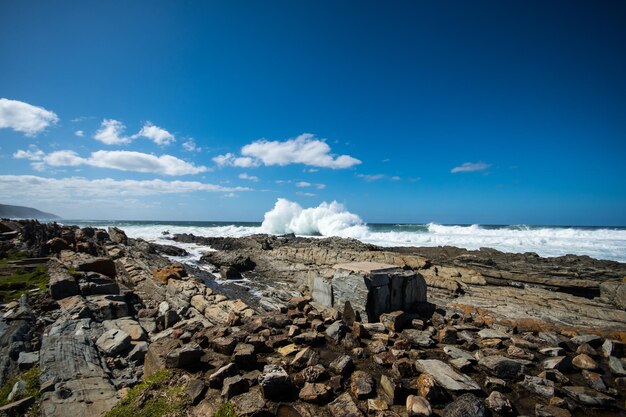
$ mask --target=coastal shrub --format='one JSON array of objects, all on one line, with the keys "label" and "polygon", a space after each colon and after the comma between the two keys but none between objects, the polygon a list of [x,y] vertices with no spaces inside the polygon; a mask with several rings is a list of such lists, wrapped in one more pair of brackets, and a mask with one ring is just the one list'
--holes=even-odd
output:
[{"label": "coastal shrub", "polygon": [[215,413],[213,417],[237,417],[236,413],[233,406],[231,402],[229,400],[229,402],[222,404]]},{"label": "coastal shrub", "polygon": [[37,289],[41,291],[45,291],[49,281],[45,266],[43,265],[39,265],[31,272],[18,273],[7,276],[0,276],[0,302],[6,302],[18,299],[20,298],[22,294],[27,294],[30,290]]},{"label": "coastal shrub", "polygon": [[[0,407],[14,401],[31,396],[38,398],[39,394],[40,384],[39,378],[40,374],[40,368],[36,366],[27,371],[15,375],[9,378],[5,384],[0,389]],[[24,394],[15,398],[10,401],[7,398],[14,386],[20,379],[26,383],[26,390]]]},{"label": "coastal shrub", "polygon": [[126,397],[119,402],[116,406],[105,415],[105,417],[161,417],[165,416],[172,417],[182,417],[187,400],[183,386],[169,386],[168,381],[170,374],[167,370],[162,370],[151,376],[141,383],[130,389]]}]

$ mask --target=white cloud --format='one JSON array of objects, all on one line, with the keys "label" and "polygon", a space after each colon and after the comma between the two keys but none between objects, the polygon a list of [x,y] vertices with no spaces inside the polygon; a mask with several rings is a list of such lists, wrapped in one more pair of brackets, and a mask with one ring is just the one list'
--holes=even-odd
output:
[{"label": "white cloud", "polygon": [[259,180],[260,179],[256,176],[253,176],[249,175],[246,173],[242,173],[238,175],[238,178],[243,179],[249,180],[254,182],[258,182]]},{"label": "white cloud", "polygon": [[224,194],[222,197],[225,198],[236,198],[240,197],[236,194],[231,192],[231,193]]},{"label": "white cloud", "polygon": [[361,178],[364,180],[369,182],[374,181],[380,180],[385,178],[385,175],[383,174],[357,174],[357,177]]},{"label": "white cloud", "polygon": [[299,181],[301,182],[297,182],[296,185],[298,187],[305,188],[303,187],[308,187],[312,186],[312,184],[308,182],[304,181]]},{"label": "white cloud", "polygon": [[466,162],[461,165],[456,167],[451,170],[451,173],[475,172],[486,170],[491,167],[491,164],[486,164],[482,162],[478,162],[474,163],[470,162]]},{"label": "white cloud", "polygon": [[84,137],[84,131],[80,130],[78,130],[73,133],[78,137]]},{"label": "white cloud", "polygon": [[348,168],[361,163],[361,161],[348,155],[337,156],[331,153],[331,148],[327,143],[311,134],[304,133],[297,137],[284,141],[270,141],[263,139],[253,142],[242,147],[241,152],[242,156],[238,157],[231,153],[218,156],[212,159],[220,166],[228,165],[242,167],[250,167],[262,165],[271,166],[275,165],[282,166],[293,164],[302,164],[310,166],[335,169]]},{"label": "white cloud", "polygon": [[18,159],[27,159],[33,161],[41,161],[46,154],[35,145],[31,144],[28,150],[19,150],[13,154],[13,158]]},{"label": "white cloud", "polygon": [[316,194],[308,192],[296,192],[296,195],[307,197],[313,197],[317,196]]},{"label": "white cloud", "polygon": [[83,200],[87,198],[113,198],[123,196],[135,197],[168,194],[179,194],[195,192],[235,192],[252,191],[245,187],[226,187],[194,181],[164,181],[159,179],[147,180],[116,180],[109,178],[91,180],[79,177],[71,177],[58,179],[27,175],[0,175],[0,195],[11,195],[15,200],[39,202],[44,201],[52,201],[65,203],[72,200]]},{"label": "white cloud", "polygon": [[171,133],[164,129],[154,125],[150,122],[146,122],[141,130],[137,134],[133,135],[132,139],[140,137],[144,137],[151,140],[158,145],[161,146],[169,145],[171,143],[175,141],[175,137]]},{"label": "white cloud", "polygon": [[58,122],[59,118],[54,112],[23,102],[15,100],[11,100],[4,98],[0,98],[0,128],[10,128],[16,131],[24,133],[28,136],[35,136],[49,126]]},{"label": "white cloud", "polygon": [[32,161],[40,161],[34,169],[43,170],[43,164],[53,167],[86,165],[96,167],[127,171],[158,174],[171,176],[190,175],[206,172],[207,168],[203,166],[197,166],[170,155],[155,156],[151,154],[129,151],[95,151],[87,158],[80,157],[76,152],[69,150],[56,151],[46,155],[35,147],[26,151],[20,150],[14,154],[14,158],[28,159]]},{"label": "white cloud", "polygon": [[199,152],[203,149],[200,147],[198,147],[194,140],[190,138],[186,141],[182,143],[183,150],[189,152]]},{"label": "white cloud", "polygon": [[104,119],[99,130],[95,134],[93,138],[105,144],[110,145],[114,145],[127,144],[131,142],[133,138],[126,136],[122,136],[126,128],[122,122],[112,119]]},{"label": "white cloud", "polygon": [[401,179],[401,177],[399,176],[392,176],[390,179],[394,181],[400,181]]}]

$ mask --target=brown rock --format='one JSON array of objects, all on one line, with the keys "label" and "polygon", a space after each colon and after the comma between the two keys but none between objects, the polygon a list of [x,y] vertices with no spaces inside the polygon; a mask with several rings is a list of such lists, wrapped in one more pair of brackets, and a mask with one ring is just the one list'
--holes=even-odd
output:
[{"label": "brown rock", "polygon": [[328,405],[328,409],[332,417],[364,417],[363,413],[359,409],[355,403],[349,393],[344,393]]},{"label": "brown rock", "polygon": [[320,383],[312,383],[306,382],[303,388],[300,390],[299,397],[300,400],[312,403],[323,403],[327,401],[332,395],[332,390],[328,385]]},{"label": "brown rock", "polygon": [[429,402],[424,397],[412,395],[409,395],[406,399],[406,410],[409,417],[428,417],[432,415],[432,410]]},{"label": "brown rock", "polygon": [[580,369],[589,370],[594,370],[598,368],[598,364],[589,356],[585,354],[578,354],[572,361],[572,365]]},{"label": "brown rock", "polygon": [[375,384],[374,380],[371,375],[363,371],[355,371],[351,377],[351,391],[353,396],[358,399],[364,399],[373,397],[375,394]]},{"label": "brown rock", "polygon": [[381,314],[379,319],[382,324],[390,331],[395,332],[400,332],[403,328],[404,323],[405,319],[405,315],[403,311],[393,311],[395,312],[385,313]]}]

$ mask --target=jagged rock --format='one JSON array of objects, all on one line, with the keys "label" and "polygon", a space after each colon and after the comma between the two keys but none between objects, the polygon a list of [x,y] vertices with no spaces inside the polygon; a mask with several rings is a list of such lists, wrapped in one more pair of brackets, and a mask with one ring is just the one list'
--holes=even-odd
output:
[{"label": "jagged rock", "polygon": [[170,279],[175,280],[179,280],[187,276],[186,270],[182,264],[178,263],[174,263],[160,269],[154,269],[152,272],[153,279],[157,282],[166,285]]},{"label": "jagged rock", "polygon": [[499,355],[494,355],[485,357],[479,360],[479,365],[494,376],[506,379],[517,379],[526,372],[527,367],[532,363],[528,361],[507,358]]},{"label": "jagged rock", "polygon": [[547,347],[549,348],[544,348],[539,350],[540,353],[544,355],[553,357],[557,357],[562,355],[564,351],[563,348],[559,347]]},{"label": "jagged rock", "polygon": [[113,356],[130,348],[131,344],[131,337],[124,331],[117,329],[112,329],[105,332],[97,339],[96,344],[99,350],[108,356]]},{"label": "jagged rock", "polygon": [[542,372],[538,375],[540,378],[547,379],[556,383],[562,384],[566,384],[570,381],[569,380],[565,375],[558,370],[556,369],[550,369]]},{"label": "jagged rock", "polygon": [[571,364],[580,369],[590,370],[594,370],[598,368],[598,365],[592,358],[585,354],[580,354],[574,357]]},{"label": "jagged rock", "polygon": [[346,333],[347,329],[345,325],[341,321],[337,321],[328,326],[325,332],[326,336],[332,339],[335,343],[339,343]]},{"label": "jagged rock", "polygon": [[402,311],[395,311],[388,313],[384,313],[380,315],[380,322],[389,330],[396,333],[401,331],[403,327],[405,319],[405,313]]},{"label": "jagged rock", "polygon": [[407,358],[401,358],[393,363],[392,368],[399,376],[403,378],[408,378],[414,375],[414,369],[413,364],[411,360]]},{"label": "jagged rock", "polygon": [[503,394],[497,391],[493,391],[485,400],[485,404],[490,410],[494,411],[503,415],[511,415],[513,412],[513,407],[509,399]]},{"label": "jagged rock", "polygon": [[38,351],[36,352],[20,352],[17,363],[20,370],[26,370],[31,368],[39,363],[39,358],[40,356]]},{"label": "jagged rock", "polygon": [[482,401],[474,395],[470,393],[466,393],[459,397],[443,409],[442,417],[486,417],[487,413],[486,409]]},{"label": "jagged rock", "polygon": [[128,355],[128,359],[134,361],[139,362],[143,362],[143,361],[148,350],[148,343],[146,342],[142,341],[136,343]]},{"label": "jagged rock", "polygon": [[429,347],[435,344],[435,342],[431,337],[432,335],[426,331],[422,331],[414,329],[406,329],[401,332],[403,337],[409,341],[413,346],[418,347]]},{"label": "jagged rock", "polygon": [[65,266],[54,260],[49,262],[48,267],[49,284],[48,285],[50,294],[53,299],[58,300],[79,294],[79,287],[74,276],[69,273],[65,267]]},{"label": "jagged rock", "polygon": [[579,345],[577,349],[576,348],[576,353],[581,354],[585,354],[589,356],[597,356],[598,352],[587,343],[582,343],[584,344]]},{"label": "jagged rock", "polygon": [[228,400],[237,395],[247,392],[249,388],[248,380],[240,376],[236,375],[237,376],[228,377],[224,379],[223,384],[223,388],[221,394],[226,400]]},{"label": "jagged rock", "polygon": [[553,397],[555,392],[554,386],[554,382],[546,379],[529,375],[525,375],[523,380],[520,385],[529,391],[547,398]]},{"label": "jagged rock", "polygon": [[204,395],[206,391],[206,386],[202,380],[196,379],[191,379],[185,388],[185,392],[189,397],[193,405],[197,404],[201,400]]},{"label": "jagged rock", "polygon": [[25,398],[15,401],[0,407],[0,415],[5,416],[22,416],[26,414],[25,412],[34,404],[36,400],[34,396],[30,396]]},{"label": "jagged rock", "polygon": [[549,370],[553,369],[562,372],[567,372],[571,367],[572,360],[566,356],[556,356],[558,357],[549,358],[543,361],[543,365],[544,369]]},{"label": "jagged rock", "polygon": [[237,340],[231,337],[218,337],[211,342],[211,346],[214,351],[226,355],[231,355],[237,345]]},{"label": "jagged rock", "polygon": [[236,375],[237,371],[237,367],[234,363],[230,363],[220,368],[208,377],[208,383],[209,387],[217,389],[221,389],[225,378]]},{"label": "jagged rock", "polygon": [[291,361],[290,366],[296,369],[301,369],[305,367],[310,366],[316,365],[319,358],[319,356],[311,347],[306,347],[298,352],[293,360]]},{"label": "jagged rock", "polygon": [[294,391],[294,386],[287,372],[281,367],[277,365],[266,365],[261,376],[259,376],[259,384],[263,395],[265,399],[273,401],[287,401],[293,397]]},{"label": "jagged rock", "polygon": [[606,407],[611,405],[614,403],[614,399],[606,395],[586,387],[578,386],[565,386],[561,389],[567,396],[582,404],[597,407]]},{"label": "jagged rock", "polygon": [[561,408],[549,405],[535,404],[535,417],[571,417],[571,413],[566,409]]},{"label": "jagged rock", "polygon": [[53,253],[59,253],[64,250],[71,250],[71,247],[69,243],[63,239],[59,237],[56,237],[51,239],[46,242],[50,249]]},{"label": "jagged rock", "polygon": [[128,240],[127,236],[124,231],[116,227],[108,227],[108,231],[109,237],[112,242],[124,245],[128,245]]},{"label": "jagged rock", "polygon": [[122,318],[115,320],[108,320],[103,322],[104,327],[109,330],[113,329],[117,329],[121,330],[126,333],[130,336],[132,341],[143,341],[147,340],[147,335],[145,331],[142,326],[138,322],[133,319],[129,318]]},{"label": "jagged rock", "polygon": [[352,358],[348,355],[344,355],[339,357],[330,363],[329,369],[336,374],[346,377],[351,374],[354,369],[354,364]]},{"label": "jagged rock", "polygon": [[104,275],[95,272],[85,273],[85,277],[79,281],[79,286],[80,294],[85,296],[94,295],[98,295],[119,294],[120,290],[119,286],[117,282]]},{"label": "jagged rock", "polygon": [[237,396],[231,399],[234,408],[237,416],[243,417],[262,416],[265,408],[265,401],[258,387],[253,387],[247,392]]},{"label": "jagged rock", "polygon": [[620,359],[613,356],[608,357],[608,364],[611,371],[614,375],[621,376],[626,376],[626,370],[624,366],[624,361]]},{"label": "jagged rock", "polygon": [[607,388],[605,383],[601,375],[597,373],[588,371],[589,370],[583,370],[582,373],[584,379],[588,386],[598,391],[602,392],[606,392]]},{"label": "jagged rock", "polygon": [[508,337],[510,336],[503,332],[493,329],[483,329],[478,332],[478,335],[483,339],[503,339],[510,338]]},{"label": "jagged rock", "polygon": [[157,329],[161,330],[161,331],[169,328],[173,326],[182,319],[176,311],[172,309],[168,309],[156,318],[156,325]]},{"label": "jagged rock", "polygon": [[355,371],[351,377],[351,391],[353,396],[358,399],[365,399],[373,397],[375,394],[375,384],[374,380],[371,375],[365,372],[361,371]]},{"label": "jagged rock", "polygon": [[326,402],[330,398],[332,394],[332,390],[328,385],[320,383],[314,383],[306,382],[303,388],[300,390],[299,397],[302,401],[313,403],[321,403]]},{"label": "jagged rock", "polygon": [[452,366],[462,372],[471,369],[472,365],[472,362],[464,358],[458,358],[456,359],[451,359],[449,362]]},{"label": "jagged rock", "polygon": [[626,353],[626,344],[615,340],[606,339],[602,346],[602,353],[605,358],[612,356],[619,357],[623,357]]},{"label": "jagged rock", "polygon": [[183,368],[198,363],[203,354],[203,350],[195,343],[190,343],[174,350],[168,353],[166,357],[165,362],[167,368]]},{"label": "jagged rock", "polygon": [[409,395],[406,400],[406,410],[409,416],[410,417],[430,417],[432,414],[432,410],[429,402],[425,398],[418,396],[413,395]]},{"label": "jagged rock", "polygon": [[449,399],[447,392],[439,385],[433,376],[427,373],[422,373],[417,379],[415,384],[417,389],[417,393],[422,397],[426,398],[430,403],[437,404],[447,402]]},{"label": "jagged rock", "polygon": [[590,345],[595,348],[599,347],[602,343],[602,339],[600,336],[594,335],[579,335],[581,336],[576,336],[571,338],[570,341],[575,344],[578,345],[582,345],[580,344],[586,343]]},{"label": "jagged rock", "polygon": [[440,330],[437,336],[439,343],[444,344],[454,344],[458,343],[457,334],[457,330],[449,326],[447,326]]},{"label": "jagged rock", "polygon": [[470,362],[476,362],[476,359],[471,353],[459,348],[452,346],[447,345],[443,347],[443,352],[453,359],[458,359],[460,358],[465,359]]},{"label": "jagged rock", "polygon": [[364,417],[363,413],[359,409],[353,400],[349,393],[346,392],[338,397],[332,402],[328,404],[328,409],[332,417]]},{"label": "jagged rock", "polygon": [[473,380],[469,377],[463,374],[460,374],[447,364],[441,361],[432,359],[433,360],[417,360],[414,365],[419,372],[431,374],[438,384],[449,391],[467,391],[480,390],[480,386]]},{"label": "jagged rock", "polygon": [[14,384],[12,389],[8,395],[6,399],[10,402],[19,397],[23,396],[26,392],[27,387],[26,386],[26,382],[20,379]]},{"label": "jagged rock", "polygon": [[380,388],[384,394],[385,398],[388,400],[389,404],[401,404],[405,403],[406,398],[408,391],[403,385],[401,380],[397,380],[383,374],[380,379]]},{"label": "jagged rock", "polygon": [[105,275],[109,277],[114,278],[117,272],[114,261],[110,258],[104,257],[93,257],[82,255],[84,256],[77,257],[73,263],[75,268],[79,271],[90,272],[94,272]]},{"label": "jagged rock", "polygon": [[250,344],[239,343],[236,347],[232,355],[232,360],[239,368],[244,369],[251,369],[256,365],[257,359],[254,346]]},{"label": "jagged rock", "polygon": [[519,347],[514,345],[510,345],[507,349],[507,356],[511,357],[512,358],[530,360],[530,361],[534,360],[534,356],[532,353],[528,352],[523,349]]}]

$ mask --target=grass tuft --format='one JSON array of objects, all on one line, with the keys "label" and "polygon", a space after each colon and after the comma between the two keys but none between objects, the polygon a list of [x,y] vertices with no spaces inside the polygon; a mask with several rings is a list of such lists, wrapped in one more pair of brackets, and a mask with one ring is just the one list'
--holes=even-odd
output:
[{"label": "grass tuft", "polygon": [[5,303],[10,301],[19,299],[22,294],[28,294],[30,290],[37,289],[41,291],[45,291],[49,282],[49,278],[46,272],[46,267],[43,265],[39,265],[31,272],[19,273],[7,276],[0,276],[0,301]]},{"label": "grass tuft", "polygon": [[[40,383],[39,378],[40,372],[40,368],[36,366],[25,372],[15,375],[7,380],[7,381],[0,389],[0,407],[14,401],[31,396],[37,398],[39,395]],[[26,391],[24,395],[16,397],[10,401],[7,398],[14,386],[19,380],[23,380],[26,384]]]},{"label": "grass tuft", "polygon": [[231,402],[229,400],[229,402],[222,404],[215,413],[213,417],[237,417],[236,413],[233,406]]}]

